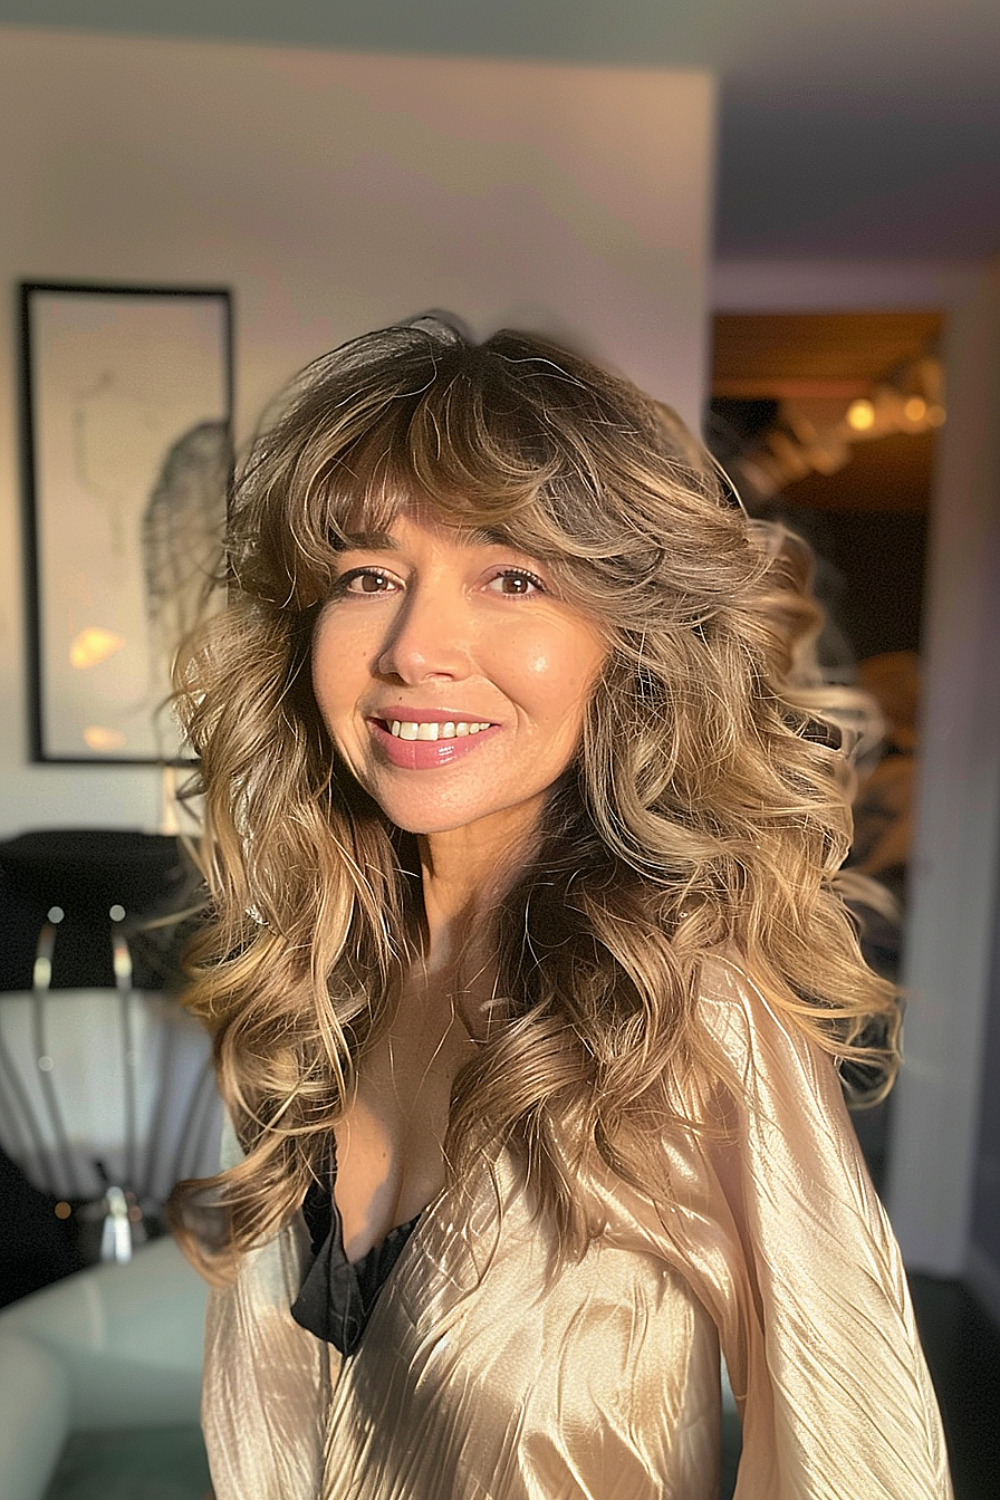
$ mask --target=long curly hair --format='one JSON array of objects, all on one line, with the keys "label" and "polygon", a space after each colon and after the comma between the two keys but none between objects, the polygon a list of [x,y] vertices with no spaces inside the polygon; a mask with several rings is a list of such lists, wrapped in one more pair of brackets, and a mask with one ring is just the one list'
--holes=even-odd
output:
[{"label": "long curly hair", "polygon": [[839,881],[851,836],[850,694],[822,686],[810,648],[821,619],[809,596],[809,551],[781,529],[749,521],[707,456],[677,417],[623,380],[538,337],[504,330],[478,345],[437,317],[363,336],[317,361],[297,379],[252,446],[233,488],[228,541],[229,602],[180,652],[175,678],[180,712],[198,759],[209,914],[194,947],[187,1004],[212,1030],[219,1083],[246,1159],[208,1182],[180,1184],[173,1213],[196,1257],[198,1204],[224,1203],[225,1231],[200,1237],[202,1269],[221,1277],[238,1253],[272,1236],[329,1169],[333,1124],[351,1100],[359,1060],[388,1024],[413,947],[420,892],[414,844],[357,785],[335,752],[313,699],[309,667],[312,632],[350,536],[387,531],[398,512],[416,503],[455,528],[486,528],[545,563],[560,593],[601,625],[609,646],[574,764],[551,791],[534,851],[499,905],[496,936],[502,1021],[456,1078],[445,1154],[453,1185],[501,1144],[520,1150],[541,1209],[553,1213],[564,1251],[580,1253],[590,1232],[573,1181],[582,1156],[595,1148],[613,1169],[641,1183],[665,1128],[689,1128],[684,1090],[718,1065],[696,1022],[699,973],[706,956],[729,948],[776,1009],[835,1057],[863,1065],[875,1096],[890,1085],[897,1062],[895,990],[866,966]]}]

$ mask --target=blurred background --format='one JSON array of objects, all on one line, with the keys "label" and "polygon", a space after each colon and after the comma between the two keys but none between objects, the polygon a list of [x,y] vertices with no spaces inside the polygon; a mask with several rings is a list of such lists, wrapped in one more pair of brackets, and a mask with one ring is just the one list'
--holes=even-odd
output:
[{"label": "blurred background", "polygon": [[[828,623],[820,648],[830,677],[869,688],[886,728],[859,790],[855,863],[885,881],[900,907],[869,930],[872,959],[901,980],[907,993],[906,1067],[888,1107],[858,1119],[858,1131],[903,1247],[948,1427],[960,1500],[1000,1493],[1000,1094],[1000,669],[1000,13],[994,0],[837,0],[809,9],[788,0],[537,0],[487,8],[460,0],[178,1],[166,8],[107,0],[0,0],[0,341],[0,1016],[0,1376],[23,1394],[0,1429],[0,1500],[199,1495],[205,1479],[195,1432],[200,1292],[162,1234],[162,1203],[174,1176],[212,1163],[219,1128],[204,1044],[177,1007],[179,933],[162,915],[182,902],[187,874],[169,801],[176,774],[105,718],[109,702],[149,718],[157,646],[217,520],[228,446],[243,447],[267,400],[297,367],[350,336],[433,307],[454,310],[482,334],[506,323],[550,332],[615,365],[699,427],[754,513],[782,518],[812,542]],[[183,302],[200,329],[204,393],[194,396],[192,346],[124,331],[155,305],[169,317]],[[56,700],[67,682],[94,713],[77,743],[55,734]]]}]

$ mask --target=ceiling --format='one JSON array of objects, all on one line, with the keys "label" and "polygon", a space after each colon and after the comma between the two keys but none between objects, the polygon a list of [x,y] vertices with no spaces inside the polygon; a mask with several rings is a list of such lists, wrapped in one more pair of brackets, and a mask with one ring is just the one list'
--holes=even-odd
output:
[{"label": "ceiling", "polygon": [[835,429],[845,449],[842,459],[830,465],[826,472],[807,463],[802,478],[788,470],[781,488],[784,499],[794,507],[836,511],[924,512],[929,507],[936,431],[925,423],[914,424],[912,430],[890,429],[879,435],[863,436],[846,432],[843,419],[850,402],[871,397],[887,382],[905,381],[906,373],[927,355],[937,355],[944,318],[933,311],[867,312],[860,314],[719,314],[713,318],[712,396],[717,419],[733,420],[729,407],[746,405],[744,420],[762,412],[763,427],[740,451],[754,462],[754,451],[775,427],[786,436],[803,423],[818,432]]},{"label": "ceiling", "polygon": [[503,0],[326,0],[171,0],[170,5],[137,4],[135,0],[0,0],[0,22],[144,35],[219,39],[382,52],[513,57],[623,66],[699,68],[716,73],[722,98],[715,247],[722,258],[986,259],[1000,250],[1000,0],[702,0]]},{"label": "ceiling", "polygon": [[924,352],[936,350],[943,320],[938,312],[908,311],[874,313],[718,315],[713,320],[712,392],[716,396],[744,399],[775,398],[842,399],[845,405],[849,400],[869,395],[872,387],[898,367],[918,359]]}]

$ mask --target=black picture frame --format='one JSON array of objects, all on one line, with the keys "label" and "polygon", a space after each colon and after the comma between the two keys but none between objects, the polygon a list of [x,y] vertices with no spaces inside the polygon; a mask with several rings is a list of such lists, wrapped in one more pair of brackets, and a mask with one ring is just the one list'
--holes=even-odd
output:
[{"label": "black picture frame", "polygon": [[22,280],[18,285],[22,376],[21,422],[28,620],[30,752],[33,761],[79,764],[165,764],[186,760],[168,702],[170,660],[181,636],[204,607],[217,560],[231,465],[233,393],[233,308],[230,288]]}]

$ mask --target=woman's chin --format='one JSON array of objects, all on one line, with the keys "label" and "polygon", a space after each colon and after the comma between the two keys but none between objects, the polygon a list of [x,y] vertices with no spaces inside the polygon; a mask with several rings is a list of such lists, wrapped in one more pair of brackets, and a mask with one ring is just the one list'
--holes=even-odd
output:
[{"label": "woman's chin", "polygon": [[382,804],[383,812],[397,828],[420,839],[441,843],[463,843],[486,852],[492,849],[506,852],[529,840],[538,823],[545,801],[545,794],[505,806],[482,809],[460,808],[419,809]]}]

